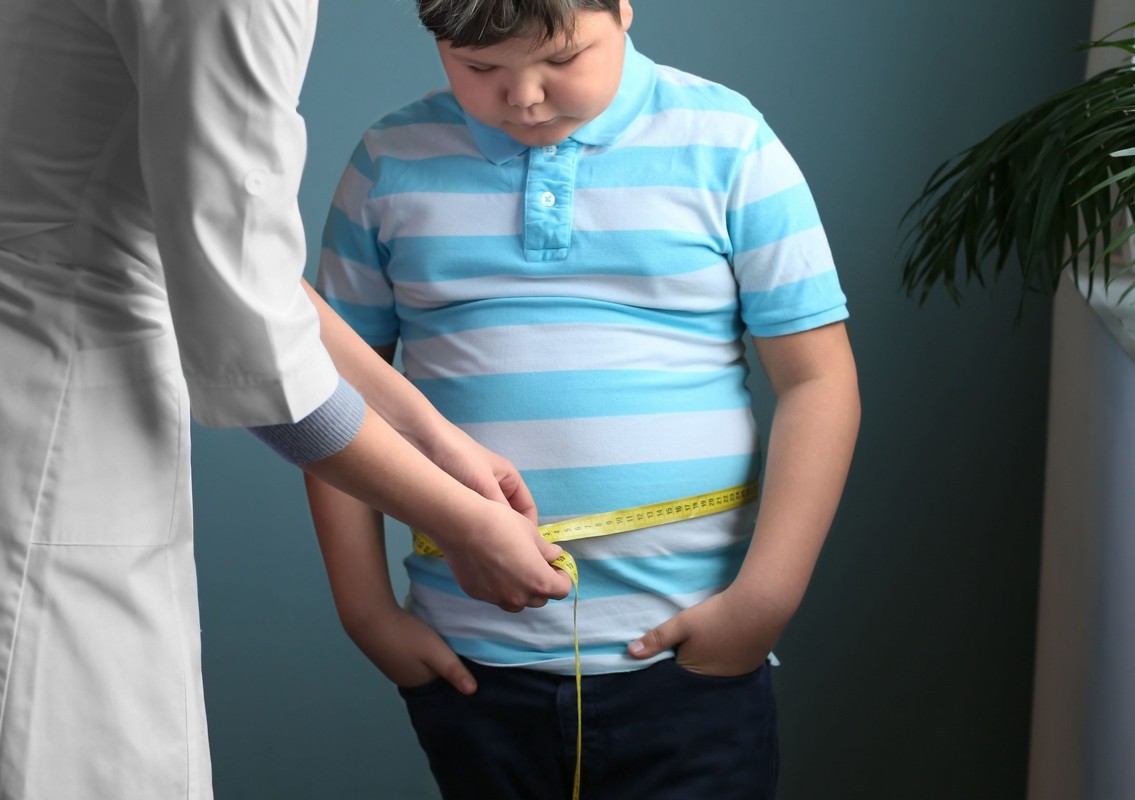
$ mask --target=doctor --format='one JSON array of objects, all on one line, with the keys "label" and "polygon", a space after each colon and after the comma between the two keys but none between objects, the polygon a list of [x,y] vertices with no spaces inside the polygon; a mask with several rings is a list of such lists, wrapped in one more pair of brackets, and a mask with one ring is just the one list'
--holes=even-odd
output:
[{"label": "doctor", "polygon": [[[568,594],[569,580],[547,564],[559,552],[536,534],[531,497],[511,465],[475,444],[443,419],[315,297],[301,280],[305,249],[296,199],[305,152],[305,129],[296,108],[316,21],[316,0],[5,0],[0,6],[0,800],[154,800],[212,797],[201,679],[189,483],[189,410],[203,425],[248,427],[282,455],[323,480],[426,532],[442,544],[469,593],[513,611]],[[456,682],[465,670],[456,659],[435,669]]]}]

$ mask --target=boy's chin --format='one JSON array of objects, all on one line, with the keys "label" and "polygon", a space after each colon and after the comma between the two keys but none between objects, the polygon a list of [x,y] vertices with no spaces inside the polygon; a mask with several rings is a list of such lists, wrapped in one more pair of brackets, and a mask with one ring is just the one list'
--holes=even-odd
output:
[{"label": "boy's chin", "polygon": [[525,126],[511,125],[505,131],[517,141],[530,147],[544,147],[558,144],[563,141],[577,129],[580,125],[558,120],[550,124],[535,126]]}]

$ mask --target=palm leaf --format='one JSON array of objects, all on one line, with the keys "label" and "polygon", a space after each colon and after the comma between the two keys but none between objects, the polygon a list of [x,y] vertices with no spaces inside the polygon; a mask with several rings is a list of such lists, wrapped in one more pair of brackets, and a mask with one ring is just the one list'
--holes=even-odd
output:
[{"label": "palm leaf", "polygon": [[[1065,268],[1076,270],[1087,259],[1089,283],[1100,278],[1106,283],[1135,269],[1123,246],[1135,239],[1135,230],[1128,217],[1135,206],[1135,168],[1123,159],[1135,153],[1135,68],[1127,64],[1101,72],[1066,90],[1057,93],[993,131],[988,136],[937,167],[902,218],[908,251],[902,266],[902,281],[907,293],[924,303],[935,286],[941,284],[957,303],[962,299],[961,284],[975,282],[983,286],[1014,262],[1023,276],[1020,311],[1029,292],[1052,292]],[[1135,57],[1134,22],[1103,39],[1086,43],[1085,48],[1117,48]]]}]

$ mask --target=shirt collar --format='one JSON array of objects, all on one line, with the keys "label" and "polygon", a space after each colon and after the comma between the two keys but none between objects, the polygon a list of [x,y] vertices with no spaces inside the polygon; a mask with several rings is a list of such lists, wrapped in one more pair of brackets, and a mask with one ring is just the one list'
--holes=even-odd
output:
[{"label": "shirt collar", "polygon": [[[652,61],[636,51],[628,34],[620,85],[612,102],[601,114],[575,131],[569,138],[586,145],[605,146],[614,143],[640,113],[653,93],[656,78]],[[463,111],[465,121],[477,146],[489,161],[499,165],[507,162],[528,150],[528,146],[518,142],[502,131],[480,122]]]}]

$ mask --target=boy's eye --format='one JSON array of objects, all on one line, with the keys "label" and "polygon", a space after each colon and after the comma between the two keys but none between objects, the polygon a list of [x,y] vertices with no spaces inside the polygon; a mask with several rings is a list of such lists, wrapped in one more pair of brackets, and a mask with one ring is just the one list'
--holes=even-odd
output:
[{"label": "boy's eye", "polygon": [[570,64],[572,62],[578,57],[578,53],[572,55],[565,58],[552,59],[548,62],[552,64],[552,65],[559,66]]},{"label": "boy's eye", "polygon": [[491,66],[479,66],[468,64],[469,69],[476,73],[486,73],[492,71],[493,67]]}]

